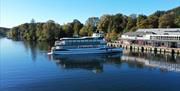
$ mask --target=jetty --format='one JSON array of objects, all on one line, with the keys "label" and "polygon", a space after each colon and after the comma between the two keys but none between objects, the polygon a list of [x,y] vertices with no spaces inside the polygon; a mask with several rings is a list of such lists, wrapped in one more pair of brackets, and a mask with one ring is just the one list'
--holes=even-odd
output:
[{"label": "jetty", "polygon": [[165,54],[169,53],[167,54],[175,54],[180,55],[180,48],[174,48],[160,47],[149,46],[141,45],[135,45],[137,44],[132,45],[128,45],[117,43],[108,43],[107,45],[110,47],[121,47],[125,49],[133,50],[137,50],[141,52],[146,52],[144,51],[149,52],[147,51],[157,53]]}]

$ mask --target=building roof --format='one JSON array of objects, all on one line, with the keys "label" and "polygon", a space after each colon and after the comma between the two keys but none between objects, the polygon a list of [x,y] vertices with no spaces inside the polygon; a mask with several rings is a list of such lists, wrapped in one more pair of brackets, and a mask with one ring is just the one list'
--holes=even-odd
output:
[{"label": "building roof", "polygon": [[143,32],[139,31],[137,32],[128,32],[123,34],[123,35],[134,36],[142,36],[148,34],[156,34],[152,32]]},{"label": "building roof", "polygon": [[158,28],[154,29],[139,29],[135,32],[146,32],[144,33],[150,32],[154,33],[158,35],[180,35],[180,28]]},{"label": "building roof", "polygon": [[91,39],[89,40],[98,39],[103,39],[100,37],[81,37],[79,38],[60,38],[60,40],[82,40]]}]

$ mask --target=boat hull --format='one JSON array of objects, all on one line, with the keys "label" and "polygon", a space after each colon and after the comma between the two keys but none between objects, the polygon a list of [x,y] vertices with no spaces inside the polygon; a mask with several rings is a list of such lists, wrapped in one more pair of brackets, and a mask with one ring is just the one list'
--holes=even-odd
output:
[{"label": "boat hull", "polygon": [[120,53],[124,50],[121,48],[109,48],[105,49],[97,48],[78,48],[76,49],[69,49],[65,51],[60,51],[52,50],[52,54],[57,55],[75,55],[90,54],[97,54],[95,55],[104,54],[109,54]]}]

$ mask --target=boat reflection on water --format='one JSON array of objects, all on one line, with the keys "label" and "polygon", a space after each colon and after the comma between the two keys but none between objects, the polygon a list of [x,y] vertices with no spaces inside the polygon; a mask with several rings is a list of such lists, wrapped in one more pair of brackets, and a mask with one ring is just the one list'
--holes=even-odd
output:
[{"label": "boat reflection on water", "polygon": [[94,72],[97,73],[103,72],[103,68],[105,67],[105,64],[116,64],[116,67],[120,67],[120,69],[127,64],[128,66],[128,68],[140,69],[159,70],[162,72],[172,71],[179,72],[180,72],[180,56],[176,56],[160,54],[148,53],[144,53],[129,51],[125,51],[122,53],[117,54],[97,55],[78,55],[64,56],[52,55],[52,58],[56,63],[59,66],[63,69],[69,69],[67,70],[74,69],[89,70]]},{"label": "boat reflection on water", "polygon": [[54,59],[56,63],[58,66],[59,64],[61,68],[66,69],[81,69],[90,70],[94,72],[95,73],[99,73],[103,72],[103,63],[110,61],[111,61],[112,58],[116,58],[120,59],[120,58],[122,54],[118,53],[119,54],[110,54],[106,55],[102,54],[96,55],[91,54],[87,55],[88,54],[80,55],[76,55],[66,56],[52,55],[53,61]]}]

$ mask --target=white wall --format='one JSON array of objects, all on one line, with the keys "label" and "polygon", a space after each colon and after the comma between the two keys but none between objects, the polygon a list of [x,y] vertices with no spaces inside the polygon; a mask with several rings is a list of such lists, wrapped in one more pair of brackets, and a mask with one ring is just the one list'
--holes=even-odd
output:
[{"label": "white wall", "polygon": [[150,35],[143,35],[143,37],[130,36],[126,35],[122,35],[121,38],[124,39],[139,40],[149,40],[150,39]]}]

